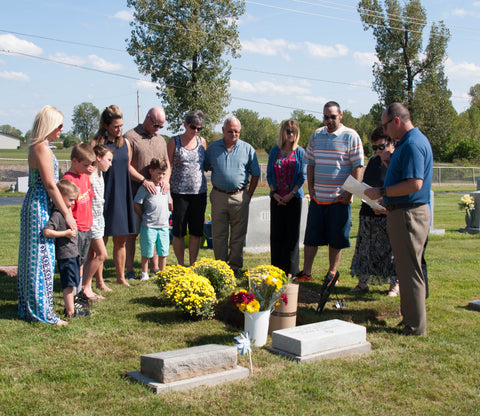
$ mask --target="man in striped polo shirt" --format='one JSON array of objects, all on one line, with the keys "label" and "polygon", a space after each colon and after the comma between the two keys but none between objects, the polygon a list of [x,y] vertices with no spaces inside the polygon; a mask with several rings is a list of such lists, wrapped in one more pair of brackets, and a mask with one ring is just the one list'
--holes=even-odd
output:
[{"label": "man in striped polo shirt", "polygon": [[339,274],[337,270],[341,256],[342,249],[350,246],[349,237],[351,225],[351,193],[344,191],[341,187],[350,174],[360,181],[364,159],[362,142],[357,132],[341,124],[343,114],[338,103],[329,100],[323,108],[325,126],[316,130],[311,137],[306,149],[304,159],[307,166],[307,174],[308,190],[311,198],[308,214],[304,242],[304,267],[294,281],[312,281],[311,270],[319,246],[329,245],[329,267],[326,277],[329,281],[333,279],[338,280]]}]

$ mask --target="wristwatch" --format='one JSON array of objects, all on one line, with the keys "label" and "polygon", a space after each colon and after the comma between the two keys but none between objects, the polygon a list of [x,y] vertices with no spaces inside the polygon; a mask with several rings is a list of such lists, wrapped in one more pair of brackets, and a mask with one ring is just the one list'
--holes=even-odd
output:
[{"label": "wristwatch", "polygon": [[386,196],[386,187],[382,186],[380,189],[380,193],[382,197]]}]

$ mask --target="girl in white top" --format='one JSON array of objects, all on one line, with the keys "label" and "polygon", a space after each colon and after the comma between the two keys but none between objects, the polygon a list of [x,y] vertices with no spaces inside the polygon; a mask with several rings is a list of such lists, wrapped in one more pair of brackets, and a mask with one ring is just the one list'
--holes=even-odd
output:
[{"label": "girl in white top", "polygon": [[107,257],[107,252],[103,238],[105,223],[103,215],[104,197],[104,181],[102,173],[107,171],[111,167],[113,155],[110,149],[104,145],[96,145],[93,149],[96,155],[96,159],[95,164],[97,168],[91,175],[91,182],[94,193],[94,197],[92,203],[93,218],[92,231],[92,239],[90,244],[90,248],[86,264],[84,268],[84,273],[82,281],[82,287],[83,291],[88,298],[94,300],[104,299],[104,297],[93,292],[92,287],[92,278],[96,272],[96,287],[102,291],[112,291],[103,281],[103,263]]}]

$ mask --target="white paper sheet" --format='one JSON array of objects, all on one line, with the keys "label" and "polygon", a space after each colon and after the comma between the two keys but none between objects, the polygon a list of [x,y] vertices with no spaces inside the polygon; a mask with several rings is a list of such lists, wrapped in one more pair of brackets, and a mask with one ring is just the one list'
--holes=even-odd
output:
[{"label": "white paper sheet", "polygon": [[350,175],[342,186],[342,190],[343,189],[351,193],[359,198],[366,203],[375,210],[379,210],[384,212],[387,210],[376,201],[369,199],[364,193],[365,190],[372,187],[362,182],[357,181],[354,177]]}]

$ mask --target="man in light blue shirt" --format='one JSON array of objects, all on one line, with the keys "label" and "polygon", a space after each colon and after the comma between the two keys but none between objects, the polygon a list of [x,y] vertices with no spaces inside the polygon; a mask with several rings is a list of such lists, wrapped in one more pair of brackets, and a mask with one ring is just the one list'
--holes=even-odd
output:
[{"label": "man in light blue shirt", "polygon": [[[248,224],[249,202],[257,186],[260,174],[260,170],[255,150],[251,145],[239,139],[241,128],[241,123],[237,118],[231,117],[226,120],[222,128],[224,137],[210,144],[206,151],[204,165],[205,171],[212,170],[211,179],[213,189],[210,195],[212,224],[212,239],[215,259],[226,261],[237,274],[243,266],[243,252]],[[228,238],[230,234],[230,242]]]}]

